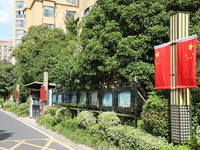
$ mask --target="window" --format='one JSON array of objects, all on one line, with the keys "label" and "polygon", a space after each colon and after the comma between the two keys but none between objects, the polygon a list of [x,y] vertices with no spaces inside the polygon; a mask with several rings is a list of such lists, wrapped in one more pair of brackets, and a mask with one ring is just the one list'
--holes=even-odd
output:
[{"label": "window", "polygon": [[84,16],[87,15],[92,8],[92,6],[88,7],[84,12]]},{"label": "window", "polygon": [[17,20],[16,23],[16,27],[21,28],[19,27],[24,27],[24,21],[22,20]]},{"label": "window", "polygon": [[21,39],[16,39],[15,42],[15,46],[17,46],[21,43]]},{"label": "window", "polygon": [[16,32],[16,37],[22,37],[24,35],[23,30],[18,30],[14,31]]},{"label": "window", "polygon": [[70,18],[74,16],[75,12],[73,11],[66,11],[66,14],[67,18]]},{"label": "window", "polygon": [[76,5],[76,0],[67,0],[67,2],[66,0],[67,4],[71,4]]},{"label": "window", "polygon": [[22,9],[24,6],[24,1],[17,1],[16,4],[16,9]]},{"label": "window", "polygon": [[46,6],[44,6],[43,9],[43,16],[48,17],[54,17],[54,7]]},{"label": "window", "polygon": [[44,23],[43,25],[48,25],[49,28],[53,29],[54,28],[54,24],[48,24]]},{"label": "window", "polygon": [[20,11],[16,11],[16,18],[24,18],[23,11],[22,10]]}]

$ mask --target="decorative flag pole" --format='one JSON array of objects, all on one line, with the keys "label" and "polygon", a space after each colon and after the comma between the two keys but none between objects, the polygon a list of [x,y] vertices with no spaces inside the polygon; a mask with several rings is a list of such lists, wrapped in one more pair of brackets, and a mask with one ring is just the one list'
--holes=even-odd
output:
[{"label": "decorative flag pole", "polygon": [[186,140],[190,137],[192,133],[191,116],[191,111],[190,92],[189,88],[197,88],[196,79],[196,55],[197,35],[189,36],[189,13],[185,12],[176,12],[170,16],[170,42],[155,47],[155,57],[154,55],[155,61],[155,89],[170,89],[170,120],[171,138],[172,142],[178,144]]}]

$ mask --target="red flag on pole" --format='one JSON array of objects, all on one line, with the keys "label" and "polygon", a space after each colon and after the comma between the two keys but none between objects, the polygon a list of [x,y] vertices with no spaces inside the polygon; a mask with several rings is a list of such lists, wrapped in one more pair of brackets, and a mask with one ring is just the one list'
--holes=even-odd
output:
[{"label": "red flag on pole", "polygon": [[40,89],[40,100],[46,100],[46,91],[45,86],[41,86]]},{"label": "red flag on pole", "polygon": [[166,44],[159,45],[154,47],[154,58],[155,74],[155,85],[154,89],[169,89],[171,88],[170,75],[170,43],[164,43]]},{"label": "red flag on pole", "polygon": [[197,88],[196,79],[196,51],[197,41],[197,37],[198,36],[194,35],[192,36],[178,40],[176,46],[177,57],[176,62],[176,88]]}]

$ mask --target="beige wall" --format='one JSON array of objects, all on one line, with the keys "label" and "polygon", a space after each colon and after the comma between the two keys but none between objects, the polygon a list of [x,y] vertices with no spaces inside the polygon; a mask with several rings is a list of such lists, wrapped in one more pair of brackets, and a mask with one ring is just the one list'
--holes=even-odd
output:
[{"label": "beige wall", "polygon": [[[66,11],[76,11],[78,6],[76,5],[70,5],[66,3],[66,0],[50,0],[52,1],[46,0],[32,0],[31,2],[27,3],[25,9],[24,8],[24,13],[26,17],[26,22],[24,30],[27,31],[30,26],[34,25],[49,24],[53,24],[55,28],[60,28],[64,30],[64,32],[66,32],[66,28],[64,23],[64,19],[66,15]],[[54,17],[47,17],[43,16],[43,6],[49,6],[54,7]]]},{"label": "beige wall", "polygon": [[83,15],[85,11],[88,7],[93,6],[96,2],[98,0],[79,0],[79,2],[77,12],[74,17],[75,19],[75,21],[79,22],[77,23],[81,22]]}]

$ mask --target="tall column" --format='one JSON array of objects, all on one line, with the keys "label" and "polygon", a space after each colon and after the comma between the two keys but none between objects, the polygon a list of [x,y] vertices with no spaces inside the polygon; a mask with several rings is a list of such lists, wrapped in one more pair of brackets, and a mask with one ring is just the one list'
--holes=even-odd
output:
[{"label": "tall column", "polygon": [[171,82],[172,88],[170,94],[171,95],[170,100],[170,111],[171,139],[174,144],[175,143],[179,144],[183,141],[187,140],[188,137],[191,136],[192,131],[191,126],[191,113],[190,94],[190,90],[188,89],[176,89],[176,45],[175,41],[179,39],[184,38],[189,36],[189,13],[185,12],[176,12],[170,16],[170,28],[171,56]]},{"label": "tall column", "polygon": [[48,72],[44,72],[43,83],[44,87],[45,85],[46,95],[46,99],[45,104],[47,104],[48,98]]}]

